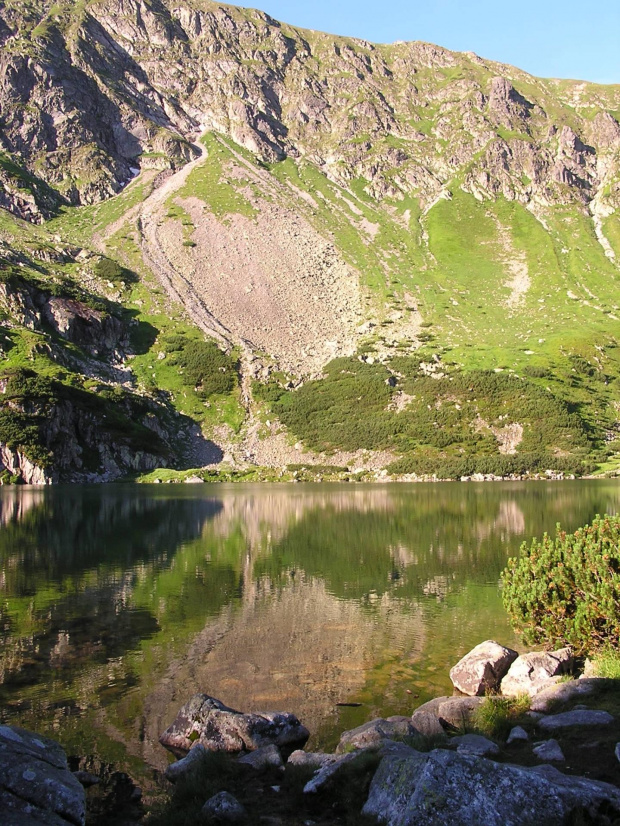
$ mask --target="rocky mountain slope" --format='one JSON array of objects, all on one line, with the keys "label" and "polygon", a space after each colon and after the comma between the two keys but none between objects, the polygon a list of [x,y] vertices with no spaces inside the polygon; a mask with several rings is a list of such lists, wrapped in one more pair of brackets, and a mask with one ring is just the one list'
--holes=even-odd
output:
[{"label": "rocky mountain slope", "polygon": [[[84,450],[91,478],[108,478],[167,464],[187,467],[322,466],[448,476],[556,471],[580,472],[613,456],[619,426],[618,281],[620,262],[620,87],[535,78],[515,68],[419,42],[381,45],[297,29],[256,11],[210,2],[10,2],[0,5],[0,235],[4,289],[5,371],[25,370],[98,399],[121,393],[126,416],[161,439],[154,453],[142,454],[137,433],[125,426],[121,455],[113,435],[105,449],[98,442],[106,412],[90,413],[92,438],[81,424],[62,437],[50,435],[39,400],[6,398],[0,440],[12,454],[3,464],[14,476],[42,479],[35,449],[48,451],[49,478],[86,478]],[[27,416],[31,440],[14,435],[16,415]]]}]

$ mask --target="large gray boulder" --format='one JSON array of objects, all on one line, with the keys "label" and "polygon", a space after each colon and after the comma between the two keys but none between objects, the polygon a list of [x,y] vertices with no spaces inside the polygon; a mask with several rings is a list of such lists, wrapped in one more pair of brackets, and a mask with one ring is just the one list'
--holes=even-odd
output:
[{"label": "large gray boulder", "polygon": [[560,680],[562,676],[571,672],[573,665],[573,653],[569,647],[552,652],[532,652],[521,655],[511,665],[506,675],[501,682],[501,693],[506,696],[517,696],[521,694],[527,694],[532,697]]},{"label": "large gray boulder", "polygon": [[492,640],[488,640],[479,644],[462,658],[450,671],[450,678],[454,686],[463,693],[470,696],[481,696],[498,689],[501,681],[512,663],[518,657],[518,653],[511,649],[507,648]]},{"label": "large gray boulder", "polygon": [[544,713],[553,707],[573,701],[579,698],[586,697],[599,689],[606,687],[608,681],[600,678],[581,678],[566,682],[557,683],[541,690],[532,699],[530,706],[531,710]]},{"label": "large gray boulder", "polygon": [[567,777],[549,766],[527,768],[493,762],[484,758],[438,749],[425,754],[417,753],[408,756],[386,755],[381,762],[371,783],[368,800],[362,811],[391,826],[530,826],[538,822],[551,826],[563,824],[568,814],[577,807],[583,807],[594,817],[602,804],[608,814],[610,808],[620,810],[620,790],[614,786],[578,777]]},{"label": "large gray boulder", "polygon": [[282,747],[294,748],[303,746],[310,734],[294,714],[282,712],[268,712],[242,713],[226,706],[218,700],[205,694],[195,694],[180,710],[171,726],[160,737],[160,743],[175,755],[183,757],[196,744],[202,744],[207,750],[229,752],[252,751],[266,745],[272,744]]},{"label": "large gray boulder", "polygon": [[550,731],[575,726],[585,726],[589,728],[597,726],[606,725],[614,722],[614,717],[606,711],[602,710],[575,709],[574,710],[552,715],[545,716],[538,721],[538,727],[546,731]]},{"label": "large gray boulder", "polygon": [[4,826],[31,826],[45,824],[49,826],[82,826],[85,822],[85,793],[82,786],[69,770],[65,753],[57,742],[14,726],[0,726],[0,822]]}]

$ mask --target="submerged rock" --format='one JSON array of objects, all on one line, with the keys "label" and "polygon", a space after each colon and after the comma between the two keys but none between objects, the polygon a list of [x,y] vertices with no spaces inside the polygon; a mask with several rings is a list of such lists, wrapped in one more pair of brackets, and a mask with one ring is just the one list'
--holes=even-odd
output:
[{"label": "submerged rock", "polygon": [[208,750],[229,752],[252,751],[266,745],[273,744],[280,747],[299,747],[304,745],[310,734],[294,714],[282,712],[267,712],[245,713],[227,707],[220,701],[205,694],[196,694],[180,710],[171,726],[160,737],[160,743],[177,756],[184,756],[196,744],[201,744]]},{"label": "submerged rock", "polygon": [[450,671],[450,678],[454,686],[464,694],[472,696],[481,696],[498,688],[502,679],[518,655],[516,651],[505,647],[492,640],[488,640],[479,644],[462,658]]}]

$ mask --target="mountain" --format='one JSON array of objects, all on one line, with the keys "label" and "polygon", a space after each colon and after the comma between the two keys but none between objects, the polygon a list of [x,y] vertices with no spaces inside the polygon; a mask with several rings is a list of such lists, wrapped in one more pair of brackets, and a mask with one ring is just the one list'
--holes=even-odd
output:
[{"label": "mountain", "polygon": [[211,2],[48,2],[15,0],[0,4],[0,306],[2,313],[0,452],[5,478],[32,481],[106,479],[168,467],[147,479],[218,474],[296,479],[325,474],[349,479],[389,474],[459,476],[614,470],[620,430],[620,298],[620,87],[535,78],[518,69],[420,42],[381,45],[304,30],[277,22],[262,12]]}]

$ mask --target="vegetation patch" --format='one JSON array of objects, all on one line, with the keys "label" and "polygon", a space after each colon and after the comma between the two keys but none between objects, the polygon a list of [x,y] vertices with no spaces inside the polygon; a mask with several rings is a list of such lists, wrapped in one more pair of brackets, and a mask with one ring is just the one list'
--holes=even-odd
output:
[{"label": "vegetation patch", "polygon": [[206,340],[190,339],[182,335],[171,335],[165,339],[166,350],[171,354],[170,363],[177,366],[181,369],[185,383],[189,386],[194,388],[199,398],[206,399],[217,394],[230,394],[237,385],[238,375],[238,361],[218,348],[213,340]]},{"label": "vegetation patch", "polygon": [[554,648],[568,643],[579,653],[587,653],[606,647],[617,648],[620,644],[620,516],[595,517],[591,523],[569,535],[558,526],[555,539],[544,534],[542,540],[534,540],[529,548],[523,544],[520,558],[511,558],[502,575],[503,601],[512,623],[527,644],[544,644]]},{"label": "vegetation patch", "polygon": [[[323,376],[291,391],[277,381],[254,385],[255,395],[267,404],[288,429],[312,449],[319,451],[391,450],[402,456],[388,467],[393,474],[435,474],[441,478],[454,478],[479,473],[503,476],[551,471],[579,474],[590,467],[585,461],[597,435],[567,403],[531,380],[502,372],[458,370],[455,366],[423,361],[423,356],[396,356],[384,364],[367,362],[354,357],[336,359],[326,366]],[[406,400],[400,409],[393,403],[399,397]]]}]

